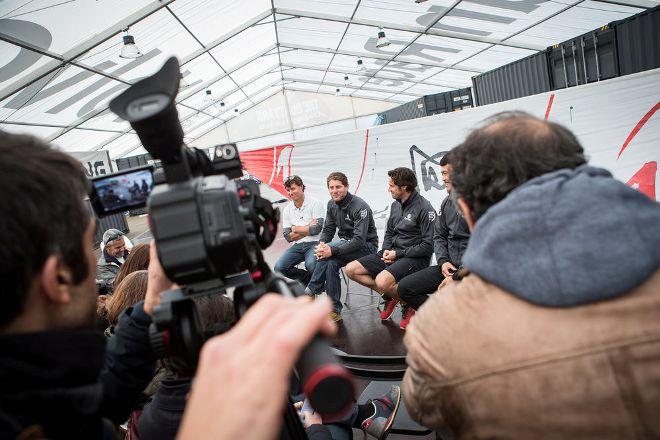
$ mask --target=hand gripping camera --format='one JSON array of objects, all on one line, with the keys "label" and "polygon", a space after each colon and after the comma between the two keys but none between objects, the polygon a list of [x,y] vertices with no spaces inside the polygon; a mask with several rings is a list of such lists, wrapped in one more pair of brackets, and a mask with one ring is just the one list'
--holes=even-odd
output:
[{"label": "hand gripping camera", "polygon": [[[229,288],[234,287],[234,304],[238,318],[266,292],[277,292],[286,296],[297,296],[303,293],[301,284],[288,282],[273,273],[265,262],[261,251],[271,244],[276,235],[280,212],[260,196],[257,184],[252,181],[231,180],[243,175],[238,151],[234,144],[216,146],[213,161],[203,151],[187,147],[183,142],[183,133],[174,101],[179,87],[179,62],[171,57],[157,73],[138,82],[110,102],[111,110],[132,125],[147,151],[162,162],[166,182],[155,186],[149,197],[148,204],[151,229],[157,245],[159,259],[168,277],[182,287],[164,292],[161,303],[154,311],[151,333],[154,349],[162,355],[176,356],[190,365],[196,365],[203,338],[193,298],[205,295],[222,294]],[[296,367],[304,391],[314,409],[323,415],[340,414],[352,405],[355,391],[352,376],[338,361],[323,338],[318,335],[302,353]],[[286,416],[288,421],[294,408],[290,407]],[[246,368],[264,368],[264,366],[246,366]]]}]

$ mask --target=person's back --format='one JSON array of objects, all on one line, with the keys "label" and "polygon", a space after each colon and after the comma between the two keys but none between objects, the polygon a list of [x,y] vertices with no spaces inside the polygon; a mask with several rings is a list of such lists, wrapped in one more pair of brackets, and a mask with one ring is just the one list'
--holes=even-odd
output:
[{"label": "person's back", "polygon": [[144,408],[138,420],[138,431],[140,440],[158,440],[175,439],[184,411],[188,395],[191,388],[191,378],[178,378],[171,374],[167,374],[163,379],[157,391],[148,403]]},{"label": "person's back", "polygon": [[[410,369],[404,379],[404,392],[410,414],[425,425],[461,438],[647,438],[660,436],[660,420],[656,414],[660,404],[660,319],[660,205],[612,178],[608,172],[584,165],[581,147],[558,129],[560,142],[543,145],[543,139],[526,149],[521,169],[530,168],[532,180],[523,179],[508,170],[521,164],[504,164],[488,154],[497,154],[510,159],[517,156],[503,152],[504,139],[522,139],[516,133],[497,133],[492,126],[475,133],[453,152],[454,190],[474,234],[462,261],[470,273],[460,283],[448,286],[426,302],[412,321],[405,339]],[[480,160],[490,160],[492,166],[502,165],[499,176],[506,176],[511,186],[502,188],[476,175]],[[480,139],[495,136],[489,143],[499,148],[490,151]],[[538,123],[523,119],[518,125]],[[555,164],[556,170],[542,170]]]}]

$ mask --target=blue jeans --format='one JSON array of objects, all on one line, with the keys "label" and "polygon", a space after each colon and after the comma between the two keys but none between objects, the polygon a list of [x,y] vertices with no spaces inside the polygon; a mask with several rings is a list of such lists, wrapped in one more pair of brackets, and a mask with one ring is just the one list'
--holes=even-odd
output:
[{"label": "blue jeans", "polygon": [[[327,259],[318,260],[315,268],[307,285],[308,289],[315,294],[321,293],[325,284],[327,294],[333,300],[333,309],[336,313],[340,314],[342,309],[341,296],[341,282],[339,273],[340,269],[350,262],[357,259],[376,252],[376,247],[369,243],[367,243],[359,249],[350,253],[344,255],[331,257]],[[337,247],[347,242],[347,240],[342,239],[328,243],[329,247]]]},{"label": "blue jeans", "polygon": [[[288,278],[300,281],[304,286],[308,283],[317,263],[314,252],[314,247],[319,243],[315,241],[311,242],[294,243],[277,261],[274,267],[274,271],[280,273]],[[295,266],[304,260],[306,270],[299,269]]]}]

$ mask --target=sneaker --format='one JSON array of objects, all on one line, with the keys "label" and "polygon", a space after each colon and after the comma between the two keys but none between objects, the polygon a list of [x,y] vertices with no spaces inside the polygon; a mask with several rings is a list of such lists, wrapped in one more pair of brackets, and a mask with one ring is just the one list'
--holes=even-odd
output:
[{"label": "sneaker", "polygon": [[390,299],[386,301],[384,310],[381,312],[380,316],[383,321],[387,320],[391,317],[394,312],[396,306],[399,302],[400,301],[394,299]]},{"label": "sneaker", "polygon": [[343,321],[341,320],[343,319],[341,315],[341,314],[338,313],[334,311],[333,311],[329,313],[329,317],[332,321],[337,322]]},{"label": "sneaker", "polygon": [[407,308],[403,310],[403,318],[401,322],[400,323],[400,329],[405,330],[411,319],[414,315],[415,314],[415,310],[411,307],[407,307]]},{"label": "sneaker", "polygon": [[401,396],[400,387],[396,385],[392,385],[388,393],[381,397],[370,401],[374,407],[374,411],[373,415],[363,421],[361,427],[369,434],[380,440],[385,439],[390,431],[398,410]]}]

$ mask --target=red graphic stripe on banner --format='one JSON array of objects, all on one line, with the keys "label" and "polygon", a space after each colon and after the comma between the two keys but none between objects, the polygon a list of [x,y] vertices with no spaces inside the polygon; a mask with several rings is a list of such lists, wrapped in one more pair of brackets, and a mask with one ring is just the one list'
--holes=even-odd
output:
[{"label": "red graphic stripe on banner", "polygon": [[630,133],[624,143],[622,147],[617,156],[617,161],[622,153],[627,147],[632,140],[640,130],[651,117],[660,107],[660,102],[658,102],[649,111],[636,125]]},{"label": "red graphic stripe on banner", "polygon": [[549,116],[550,111],[554,100],[555,94],[551,94],[549,98],[549,100],[546,111],[544,120],[547,120]]},{"label": "red graphic stripe on banner", "polygon": [[368,146],[369,131],[368,129],[366,130],[365,143],[363,155],[361,173],[354,194],[356,194],[357,195],[364,173],[366,162],[366,158]]}]

